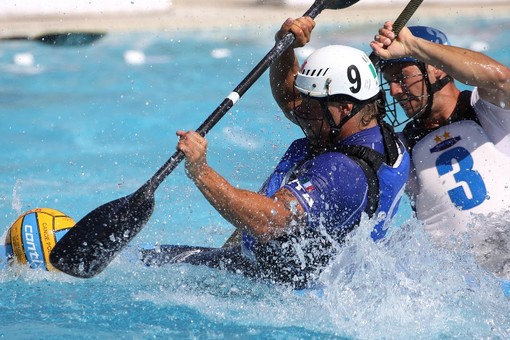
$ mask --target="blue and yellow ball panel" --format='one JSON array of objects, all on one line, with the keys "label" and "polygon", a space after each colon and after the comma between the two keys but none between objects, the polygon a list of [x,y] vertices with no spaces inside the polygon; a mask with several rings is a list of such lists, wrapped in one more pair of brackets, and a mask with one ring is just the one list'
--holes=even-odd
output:
[{"label": "blue and yellow ball panel", "polygon": [[32,268],[39,268],[49,270],[55,269],[51,264],[49,260],[49,256],[52,249],[68,230],[75,225],[75,221],[61,212],[57,210],[49,208],[38,208],[27,212],[20,216],[13,224],[7,236],[6,245],[10,245],[17,261],[23,264],[28,264]]},{"label": "blue and yellow ball panel", "polygon": [[13,253],[16,254],[16,260],[22,264],[27,264],[27,259],[25,255],[22,239],[22,233],[21,233],[24,216],[23,215],[17,219],[11,227],[9,233],[9,240],[13,250]]},{"label": "blue and yellow ball panel", "polygon": [[35,213],[30,213],[24,216],[21,226],[22,245],[24,249],[24,254],[27,262],[31,268],[45,268],[44,264],[43,239],[46,235],[40,232],[41,225],[39,219],[45,214]]}]

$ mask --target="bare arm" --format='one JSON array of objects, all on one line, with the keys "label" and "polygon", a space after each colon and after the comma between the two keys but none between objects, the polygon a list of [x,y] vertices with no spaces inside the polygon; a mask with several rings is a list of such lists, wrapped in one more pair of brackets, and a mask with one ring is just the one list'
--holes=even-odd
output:
[{"label": "bare arm", "polygon": [[236,188],[232,185],[207,164],[206,158],[207,144],[206,140],[197,133],[193,131],[186,132],[178,130],[177,135],[181,137],[177,147],[186,154],[186,170],[188,175],[193,181],[204,196],[221,215],[238,229],[244,230],[266,241],[282,235],[286,230],[304,219],[304,210],[289,190],[281,189],[271,198],[257,193]]},{"label": "bare arm", "polygon": [[372,48],[376,54],[385,59],[399,58],[405,56],[411,56],[425,63],[437,67],[464,84],[477,87],[481,98],[500,107],[510,109],[510,69],[482,53],[458,47],[438,44],[413,36],[407,27],[403,28],[396,39],[392,31],[393,27],[392,22],[386,22],[384,27],[380,29],[379,33],[371,43]]},{"label": "bare arm", "polygon": [[296,38],[291,47],[287,50],[274,62],[270,68],[270,83],[273,96],[281,109],[289,119],[293,121],[294,119],[290,113],[294,108],[300,104],[300,97],[299,92],[294,89],[294,80],[299,70],[299,62],[294,52],[294,48],[302,47],[310,41],[311,32],[315,26],[315,22],[310,17],[304,17],[297,19],[288,19],[283,23],[281,28],[274,37],[278,40],[284,37],[287,32],[292,32]]}]

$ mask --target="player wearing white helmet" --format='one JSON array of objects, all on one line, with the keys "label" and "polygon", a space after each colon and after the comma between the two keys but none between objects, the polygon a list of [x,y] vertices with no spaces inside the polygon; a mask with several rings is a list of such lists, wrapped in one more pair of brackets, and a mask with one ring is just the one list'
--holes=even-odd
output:
[{"label": "player wearing white helmet", "polygon": [[[292,48],[285,52],[271,67],[271,86],[286,116],[301,127],[306,137],[293,142],[259,192],[252,192],[235,188],[208,165],[206,159],[207,144],[205,139],[195,132],[177,131],[180,139],[177,147],[185,153],[187,174],[212,205],[243,234],[241,244],[221,249],[208,249],[178,246],[163,246],[156,250],[142,250],[143,261],[149,265],[182,262],[225,268],[248,275],[301,288],[312,285],[339,248],[347,234],[357,226],[364,212],[371,216],[387,216],[376,223],[371,235],[375,241],[385,236],[388,222],[396,211],[409,170],[409,157],[404,148],[394,137],[392,131],[381,122],[384,112],[384,102],[375,68],[364,52],[345,46],[329,46],[312,53],[300,69]],[[286,21],[277,35],[281,36],[290,30],[297,38],[293,47],[303,46],[310,39],[298,29],[301,23],[311,30],[314,21],[309,18]],[[282,96],[290,99],[283,103]]]}]

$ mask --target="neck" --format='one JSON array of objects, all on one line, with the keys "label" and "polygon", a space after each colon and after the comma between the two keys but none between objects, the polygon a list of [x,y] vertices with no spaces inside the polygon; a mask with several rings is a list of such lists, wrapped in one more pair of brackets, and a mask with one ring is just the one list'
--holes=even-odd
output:
[{"label": "neck", "polygon": [[459,98],[460,92],[455,86],[448,86],[443,89],[435,93],[430,115],[422,120],[421,125],[428,129],[434,129],[449,124],[450,118],[453,114]]},{"label": "neck", "polygon": [[339,136],[335,142],[345,139],[360,131],[368,129],[377,126],[377,120],[373,119],[368,123],[363,123],[360,118],[361,116],[358,112],[358,114],[345,123],[340,132]]}]

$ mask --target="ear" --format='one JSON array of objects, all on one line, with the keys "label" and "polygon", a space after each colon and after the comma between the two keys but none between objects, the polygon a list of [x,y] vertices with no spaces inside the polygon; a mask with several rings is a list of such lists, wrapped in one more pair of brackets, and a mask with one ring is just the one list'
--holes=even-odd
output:
[{"label": "ear", "polygon": [[432,80],[439,79],[440,79],[447,75],[446,74],[446,73],[440,69],[435,67],[431,65],[427,65],[427,71],[429,75],[433,75],[435,79]]},{"label": "ear", "polygon": [[342,117],[348,114],[352,111],[354,104],[350,103],[341,103],[339,104],[338,105],[339,109],[342,116]]},{"label": "ear", "polygon": [[333,116],[333,118],[336,124],[339,124],[342,118],[348,115],[352,111],[354,104],[350,103],[337,103],[336,106],[338,109],[339,114],[337,117],[334,113]]}]

